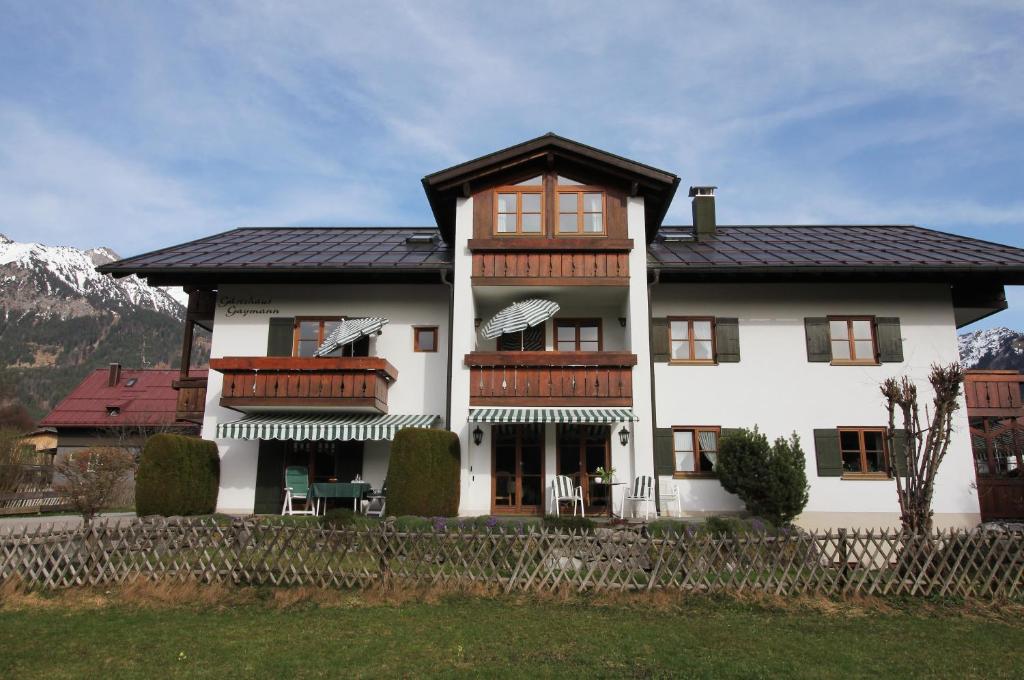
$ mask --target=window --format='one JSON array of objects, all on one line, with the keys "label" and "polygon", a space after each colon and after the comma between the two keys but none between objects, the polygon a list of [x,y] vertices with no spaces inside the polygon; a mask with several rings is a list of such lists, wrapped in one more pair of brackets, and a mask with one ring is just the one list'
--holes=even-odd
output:
[{"label": "window", "polygon": [[[301,317],[295,319],[292,355],[296,357],[314,357],[316,351],[341,321],[341,317]],[[339,348],[327,356],[368,356],[369,350],[369,337],[364,336]]]},{"label": "window", "polygon": [[874,317],[829,317],[829,328],[832,356],[832,363],[841,364],[877,364],[877,358]]},{"label": "window", "polygon": [[543,178],[539,176],[510,186],[499,188],[496,192],[496,210],[495,229],[497,234],[540,234],[543,230],[542,206],[543,202]]},{"label": "window", "polygon": [[414,352],[436,352],[438,348],[438,327],[414,327]]},{"label": "window", "polygon": [[670,361],[677,363],[715,363],[714,319],[701,317],[685,318],[669,318]]},{"label": "window", "polygon": [[680,476],[695,475],[712,475],[718,458],[718,442],[720,431],[720,427],[674,427],[673,432],[673,445],[676,474]]},{"label": "window", "polygon": [[604,194],[596,191],[567,191],[560,188],[558,192],[558,234],[604,234],[605,230],[604,217]]},{"label": "window", "polygon": [[556,323],[556,351],[570,351],[590,352],[602,350],[602,337],[600,320],[594,319],[558,319]]},{"label": "window", "polygon": [[839,435],[843,472],[843,476],[854,475],[862,475],[876,477],[889,477],[888,459],[884,428],[839,428]]},{"label": "window", "polygon": [[106,410],[108,416],[112,417],[120,415],[121,409],[117,406],[108,406]]}]

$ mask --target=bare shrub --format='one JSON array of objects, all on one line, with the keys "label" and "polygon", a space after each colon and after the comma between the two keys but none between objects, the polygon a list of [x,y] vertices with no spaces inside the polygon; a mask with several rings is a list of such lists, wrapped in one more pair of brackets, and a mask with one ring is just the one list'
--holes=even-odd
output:
[{"label": "bare shrub", "polygon": [[67,503],[82,516],[88,526],[98,512],[112,507],[119,490],[123,487],[125,478],[131,475],[135,467],[135,455],[120,448],[98,447],[67,457],[55,465],[55,470],[62,480],[56,487],[67,496]]}]

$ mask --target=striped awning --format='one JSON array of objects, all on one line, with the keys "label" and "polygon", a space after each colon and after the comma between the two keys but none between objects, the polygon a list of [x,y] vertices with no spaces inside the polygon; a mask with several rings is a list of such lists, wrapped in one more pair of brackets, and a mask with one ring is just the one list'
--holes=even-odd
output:
[{"label": "striped awning", "polygon": [[378,317],[370,317],[366,318],[357,318],[345,319],[338,324],[325,339],[321,346],[315,351],[315,356],[325,356],[341,347],[360,338],[380,331],[383,326],[389,323],[388,318]]},{"label": "striped awning", "polygon": [[528,299],[513,304],[501,310],[483,326],[481,333],[484,338],[493,339],[507,333],[515,333],[544,322],[553,317],[560,309],[558,303],[549,300],[537,299]]},{"label": "striped awning", "polygon": [[236,421],[218,424],[216,437],[224,439],[263,440],[382,440],[392,440],[399,429],[410,427],[431,428],[441,419],[435,415],[384,415],[338,414],[294,415],[276,413],[272,414],[253,414]]},{"label": "striped awning", "polygon": [[479,409],[470,409],[469,422],[486,423],[587,423],[608,424],[638,420],[632,410],[627,408],[481,408]]}]

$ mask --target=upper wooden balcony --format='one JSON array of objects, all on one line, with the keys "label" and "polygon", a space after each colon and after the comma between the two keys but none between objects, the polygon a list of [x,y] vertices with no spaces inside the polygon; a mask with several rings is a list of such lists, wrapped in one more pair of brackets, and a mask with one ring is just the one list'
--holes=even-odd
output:
[{"label": "upper wooden balcony", "polygon": [[523,405],[604,406],[632,406],[632,369],[637,363],[636,355],[628,352],[577,352],[523,351],[519,352],[475,352],[465,355],[464,362],[470,369],[470,405],[481,406]]},{"label": "upper wooden balcony", "polygon": [[225,357],[211,360],[210,367],[224,375],[220,405],[244,412],[301,407],[303,411],[322,411],[345,410],[387,414],[387,386],[397,379],[397,370],[385,359],[374,357]]},{"label": "upper wooden balcony", "polygon": [[634,244],[631,239],[599,239],[592,237],[558,238],[507,237],[487,239],[471,239],[468,244],[472,252],[472,285],[516,285],[573,286],[577,285],[598,286],[629,286],[628,255]]}]

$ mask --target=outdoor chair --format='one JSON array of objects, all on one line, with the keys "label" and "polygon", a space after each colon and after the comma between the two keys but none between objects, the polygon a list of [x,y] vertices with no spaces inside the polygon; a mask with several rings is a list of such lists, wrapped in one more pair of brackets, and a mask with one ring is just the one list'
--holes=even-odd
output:
[{"label": "outdoor chair", "polygon": [[659,498],[662,516],[668,516],[664,502],[674,500],[677,508],[677,517],[682,517],[681,504],[681,494],[677,484],[673,483],[664,483],[660,484],[659,493]]},{"label": "outdoor chair", "polygon": [[582,487],[574,485],[571,477],[563,475],[559,475],[553,479],[551,489],[551,496],[555,516],[560,515],[560,503],[564,501],[573,503],[573,516],[576,516],[576,509],[578,504],[580,510],[581,516],[585,517],[585,513],[582,492]]},{"label": "outdoor chair", "polygon": [[654,484],[654,477],[646,475],[642,475],[634,478],[633,484],[629,488],[623,496],[620,508],[620,516],[625,517],[625,504],[629,502],[633,503],[632,510],[635,515],[636,503],[645,504],[644,519],[649,519],[649,513],[652,509],[656,515]]},{"label": "outdoor chair", "polygon": [[[282,511],[282,515],[315,515],[315,509],[312,504],[309,495],[309,486],[308,471],[305,466],[288,466],[285,471],[285,497]],[[295,501],[302,501],[305,506],[304,510],[295,510]]]},{"label": "outdoor chair", "polygon": [[365,516],[372,517],[383,518],[385,515],[387,487],[387,482],[385,481],[380,491],[369,495],[369,503],[365,512]]}]

